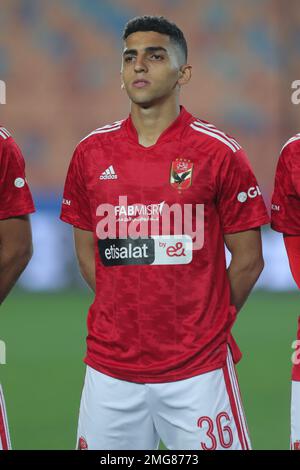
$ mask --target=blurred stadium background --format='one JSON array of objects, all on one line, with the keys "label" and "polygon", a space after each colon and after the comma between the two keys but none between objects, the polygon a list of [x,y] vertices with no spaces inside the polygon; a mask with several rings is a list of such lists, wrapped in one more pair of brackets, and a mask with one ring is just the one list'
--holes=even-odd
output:
[{"label": "blurred stadium background", "polygon": [[[189,61],[193,66],[193,80],[182,92],[182,102],[190,112],[213,123],[235,137],[246,150],[269,208],[277,157],[284,142],[299,131],[299,108],[291,103],[291,83],[298,78],[300,22],[300,8],[297,0],[290,0],[288,8],[279,0],[67,0],[1,0],[0,17],[0,80],[5,81],[7,88],[6,105],[1,105],[1,123],[13,133],[26,158],[27,178],[33,191],[37,212],[32,218],[35,252],[29,267],[18,282],[18,286],[2,307],[0,337],[7,344],[7,364],[0,367],[0,378],[5,389],[13,446],[18,449],[53,449],[74,448],[78,407],[84,371],[82,360],[85,349],[85,318],[92,296],[80,277],[75,260],[71,228],[58,219],[63,185],[70,158],[77,143],[93,129],[128,116],[129,101],[120,87],[121,33],[126,21],[135,15],[162,14],[179,24],[186,36],[189,47]],[[262,449],[287,449],[289,445],[289,390],[291,343],[295,336],[296,318],[299,313],[299,299],[287,263],[281,236],[267,228],[263,229],[265,269],[235,328],[244,357],[238,369],[254,447]]]}]

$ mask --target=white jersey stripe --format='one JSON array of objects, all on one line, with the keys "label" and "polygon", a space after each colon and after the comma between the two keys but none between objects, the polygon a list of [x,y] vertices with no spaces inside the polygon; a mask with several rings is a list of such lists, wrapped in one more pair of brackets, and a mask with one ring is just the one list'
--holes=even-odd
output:
[{"label": "white jersey stripe", "polygon": [[300,136],[298,133],[296,136],[288,140],[284,145],[281,150],[282,153],[283,149],[291,143],[297,140],[300,140]]},{"label": "white jersey stripe", "polygon": [[80,142],[82,142],[89,137],[93,135],[99,134],[106,133],[110,132],[115,131],[121,128],[121,126],[117,126],[119,127],[105,129],[105,130],[94,131],[81,140]]},{"label": "white jersey stripe", "polygon": [[238,143],[234,138],[230,137],[225,133],[216,128],[214,125],[205,123],[199,120],[200,121],[195,121],[193,124],[206,128],[222,136],[231,142],[236,146],[237,150],[241,149],[241,147]]},{"label": "white jersey stripe", "polygon": [[300,138],[300,137],[296,137],[296,136],[292,138],[287,141],[282,148],[282,150],[288,145],[294,141],[299,140]]},{"label": "white jersey stripe", "polygon": [[222,142],[226,145],[235,153],[237,150],[229,141],[225,139],[221,136],[217,134],[204,129],[205,128],[196,127],[195,125],[191,124],[189,125],[195,130],[201,133],[203,133],[209,135]]},{"label": "white jersey stripe", "polygon": [[4,131],[3,133],[0,129],[0,135],[5,141],[7,138],[7,137],[4,133]]},{"label": "white jersey stripe", "polygon": [[246,447],[247,449],[251,449],[251,445],[247,426],[243,407],[241,401],[240,393],[239,392],[239,388],[237,380],[234,366],[231,354],[229,354],[228,357],[228,362],[229,370],[234,389],[235,390],[236,400],[237,405],[241,419],[242,423],[241,422],[243,434],[246,442]]},{"label": "white jersey stripe", "polygon": [[120,125],[123,121],[123,120],[121,121],[116,121],[115,123],[106,125],[98,128],[94,130],[96,131],[105,129],[112,128],[119,126],[120,126]]},{"label": "white jersey stripe", "polygon": [[109,128],[101,130],[94,131],[89,135],[101,133],[111,132],[117,130],[121,128],[121,126],[120,126],[113,128]]},{"label": "white jersey stripe", "polygon": [[232,143],[236,148],[238,150],[242,149],[241,148],[241,147],[236,141],[236,140],[228,136],[223,132],[217,129],[214,125],[210,124],[203,123],[202,121],[195,121],[193,124],[200,126],[201,126],[214,132],[222,136]]},{"label": "white jersey stripe", "polygon": [[8,138],[9,137],[12,135],[7,131],[8,130],[3,127],[1,127],[0,130],[6,134]]},{"label": "white jersey stripe", "polygon": [[233,143],[235,144],[238,150],[240,150],[242,148],[240,144],[232,137],[230,137],[224,132],[218,130],[215,126],[211,125],[207,125],[204,123],[201,124],[205,126],[205,127],[208,126],[208,128],[215,129],[215,132],[221,133],[221,135],[223,135]]}]

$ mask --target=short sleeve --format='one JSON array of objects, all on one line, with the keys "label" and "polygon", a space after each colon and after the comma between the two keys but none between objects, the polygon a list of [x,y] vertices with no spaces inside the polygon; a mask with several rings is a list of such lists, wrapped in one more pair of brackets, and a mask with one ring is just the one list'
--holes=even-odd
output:
[{"label": "short sleeve", "polygon": [[226,155],[219,169],[217,176],[217,208],[223,233],[234,233],[251,229],[269,223],[270,221],[266,207],[258,184],[245,153],[242,148],[236,152],[231,152]]},{"label": "short sleeve", "polygon": [[271,225],[274,230],[291,235],[300,235],[300,151],[291,150],[291,146],[288,146],[280,155],[276,169],[274,190],[272,198],[271,215]]},{"label": "short sleeve", "polygon": [[25,162],[20,149],[11,136],[7,141],[1,142],[0,153],[0,219],[6,219],[12,217],[26,215],[35,212],[34,202],[26,179],[25,170]]},{"label": "short sleeve", "polygon": [[85,230],[93,231],[90,203],[84,178],[80,147],[77,147],[74,152],[68,170],[64,188],[63,198],[60,219],[78,228]]}]

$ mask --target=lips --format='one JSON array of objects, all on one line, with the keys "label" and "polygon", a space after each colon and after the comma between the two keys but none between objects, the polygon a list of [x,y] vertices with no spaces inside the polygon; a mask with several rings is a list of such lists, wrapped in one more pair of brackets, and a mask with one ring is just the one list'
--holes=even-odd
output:
[{"label": "lips", "polygon": [[133,86],[138,88],[142,88],[148,85],[149,85],[150,82],[146,80],[140,79],[141,80],[137,80],[133,82]]}]

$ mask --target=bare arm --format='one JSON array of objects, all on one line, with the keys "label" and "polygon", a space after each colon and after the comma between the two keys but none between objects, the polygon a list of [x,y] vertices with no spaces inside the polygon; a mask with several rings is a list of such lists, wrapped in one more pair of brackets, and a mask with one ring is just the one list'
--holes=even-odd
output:
[{"label": "bare arm", "polygon": [[6,219],[0,221],[0,305],[4,300],[31,259],[33,252],[31,226],[29,216],[27,215],[18,217]]},{"label": "bare arm", "polygon": [[95,256],[94,239],[93,232],[84,230],[74,227],[74,237],[76,253],[79,265],[80,271],[83,277],[91,289],[95,292],[96,288],[95,267]]},{"label": "bare arm", "polygon": [[262,251],[261,233],[260,228],[250,230],[233,234],[228,234],[224,235],[225,243],[232,256],[231,263],[227,271],[230,283],[231,291],[231,303],[236,306],[238,312],[241,309],[262,271],[264,266]]}]

